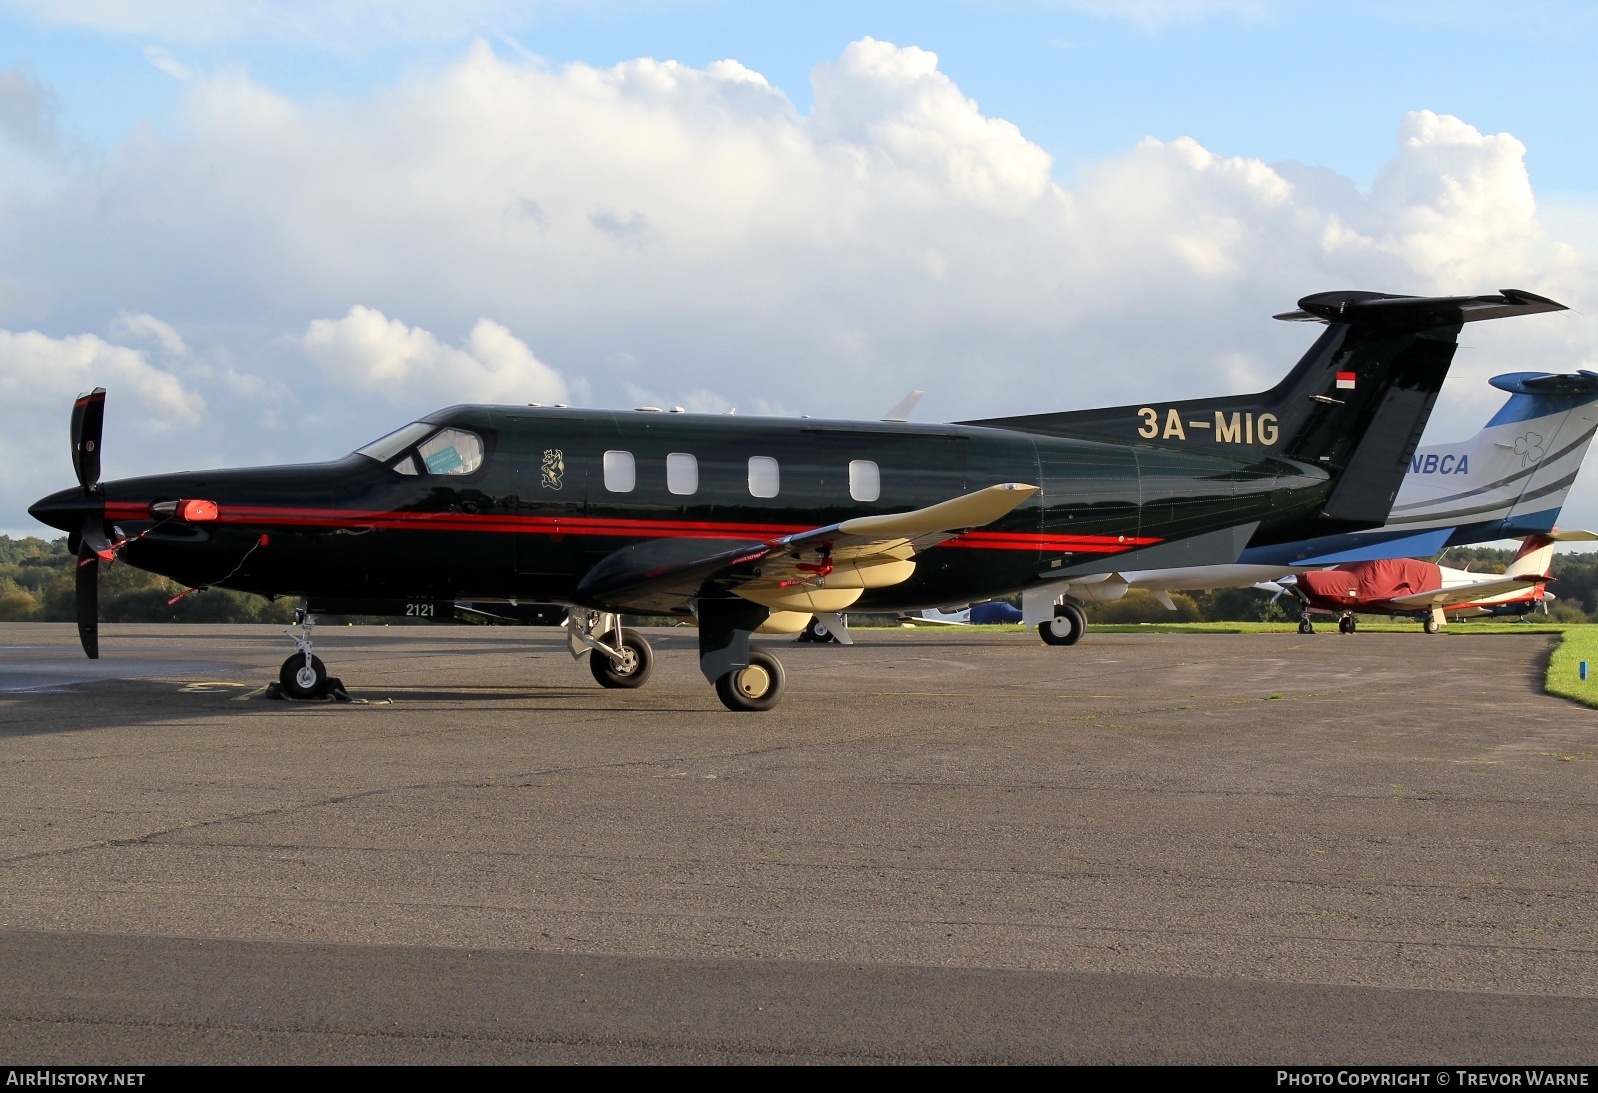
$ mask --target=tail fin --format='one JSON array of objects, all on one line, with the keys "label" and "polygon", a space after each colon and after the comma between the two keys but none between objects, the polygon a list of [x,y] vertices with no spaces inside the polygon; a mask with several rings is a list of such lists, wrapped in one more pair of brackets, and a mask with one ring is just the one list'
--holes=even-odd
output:
[{"label": "tail fin", "polygon": [[1525,537],[1519,550],[1505,572],[1505,577],[1518,578],[1541,577],[1548,575],[1556,540],[1544,535],[1535,534]]},{"label": "tail fin", "polygon": [[1328,328],[1293,369],[1275,388],[1256,394],[960,423],[1058,436],[1105,439],[1239,455],[1281,456],[1324,469],[1331,485],[1315,519],[1273,527],[1270,540],[1295,539],[1380,526],[1387,517],[1453,357],[1462,323],[1506,316],[1565,310],[1563,305],[1523,291],[1505,289],[1500,295],[1432,298],[1395,296],[1359,291],[1324,292],[1299,300],[1300,310],[1275,316],[1288,321],[1324,322]]},{"label": "tail fin", "polygon": [[1598,534],[1582,530],[1563,531],[1555,529],[1545,533],[1528,535],[1505,572],[1505,577],[1518,578],[1539,578],[1548,576],[1555,545],[1560,542],[1598,540]]},{"label": "tail fin", "polygon": [[1562,375],[1526,372],[1496,376],[1488,382],[1511,396],[1477,435],[1467,441],[1425,446],[1415,452],[1386,526],[1393,529],[1461,528],[1453,542],[1480,541],[1552,530],[1598,426],[1598,373],[1586,372]]}]

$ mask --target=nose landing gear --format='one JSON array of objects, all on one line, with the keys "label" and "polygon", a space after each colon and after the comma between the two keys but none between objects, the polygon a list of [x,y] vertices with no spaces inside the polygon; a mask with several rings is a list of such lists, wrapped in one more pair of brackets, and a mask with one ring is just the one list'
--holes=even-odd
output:
[{"label": "nose landing gear", "polygon": [[320,698],[343,687],[335,680],[331,680],[323,663],[313,652],[311,635],[315,625],[314,617],[303,604],[295,613],[295,625],[285,632],[297,643],[298,651],[287,658],[280,667],[279,686],[283,696],[302,700]]},{"label": "nose landing gear", "polygon": [[608,612],[574,610],[569,613],[567,622],[568,648],[575,659],[588,654],[592,675],[601,686],[611,689],[637,689],[647,682],[653,666],[653,652],[648,642],[635,631],[621,628],[619,616]]}]

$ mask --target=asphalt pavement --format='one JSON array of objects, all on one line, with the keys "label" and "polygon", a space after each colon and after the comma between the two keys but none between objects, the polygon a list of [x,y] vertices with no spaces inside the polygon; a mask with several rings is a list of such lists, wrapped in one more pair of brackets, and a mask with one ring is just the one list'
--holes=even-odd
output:
[{"label": "asphalt pavement", "polygon": [[1598,1054],[1598,855],[1593,852],[1598,713],[1540,694],[1545,634],[1091,635],[1073,649],[1046,648],[1030,634],[864,631],[854,648],[770,642],[790,675],[785,704],[768,714],[730,714],[696,673],[693,630],[649,630],[660,657],[648,688],[605,692],[567,655],[557,630],[462,627],[321,628],[317,651],[360,703],[273,703],[260,693],[292,646],[275,628],[103,627],[101,663],[82,661],[71,626],[5,624],[0,637],[0,1059],[25,1064],[301,1061],[1591,1063]]}]

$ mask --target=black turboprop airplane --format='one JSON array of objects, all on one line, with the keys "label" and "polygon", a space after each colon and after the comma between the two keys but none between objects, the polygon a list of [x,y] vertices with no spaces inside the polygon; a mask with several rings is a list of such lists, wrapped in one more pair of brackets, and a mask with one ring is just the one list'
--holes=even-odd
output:
[{"label": "black turboprop airplane", "polygon": [[446,617],[460,604],[569,604],[568,644],[605,687],[641,687],[653,660],[643,636],[620,627],[621,611],[697,618],[701,670],[730,710],[773,707],[784,686],[781,664],[749,640],[753,632],[795,633],[817,614],[840,630],[839,611],[898,610],[976,601],[1021,590],[1025,617],[1053,644],[1080,630],[1054,586],[1076,573],[1101,571],[1110,555],[1131,569],[1232,563],[1243,548],[1382,525],[1448,369],[1462,322],[1565,309],[1533,294],[1510,289],[1494,296],[1423,298],[1345,291],[1309,295],[1281,319],[1324,322],[1328,327],[1282,382],[1260,394],[936,425],[464,405],[438,411],[331,463],[185,473],[99,482],[104,389],[79,397],[72,414],[72,454],[79,485],[36,502],[31,515],[66,532],[78,557],[77,610],[84,651],[96,658],[98,568],[117,559],[197,588],[218,587],[301,599],[297,648],[279,673],[285,692],[303,698],[324,692],[328,674],[311,646],[317,612]]}]

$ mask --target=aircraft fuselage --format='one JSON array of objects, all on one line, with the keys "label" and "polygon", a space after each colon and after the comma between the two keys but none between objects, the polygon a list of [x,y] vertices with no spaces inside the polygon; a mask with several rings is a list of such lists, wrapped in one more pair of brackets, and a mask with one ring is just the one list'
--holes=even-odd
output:
[{"label": "aircraft fuselage", "polygon": [[[900,585],[868,590],[855,609],[900,610],[986,598],[1027,587],[1057,570],[1229,525],[1261,522],[1254,538],[1268,542],[1272,530],[1314,517],[1331,487],[1325,469],[1259,451],[1222,454],[1051,437],[984,427],[459,405],[431,415],[408,446],[379,460],[359,453],[325,464],[180,473],[107,482],[102,486],[106,521],[120,529],[122,561],[193,586],[219,586],[268,595],[374,600],[510,599],[565,602],[596,609],[628,610],[629,604],[584,602],[578,583],[598,562],[627,545],[666,538],[714,544],[756,543],[861,516],[906,512],[1004,482],[1037,483],[1042,491],[998,522],[958,537],[918,556],[914,575]],[[82,525],[86,498],[70,489],[38,503],[35,515],[70,532]],[[467,468],[473,454],[425,455],[415,446],[443,427],[480,439],[477,465]],[[160,520],[150,506],[195,497],[216,503],[215,521]]]}]

